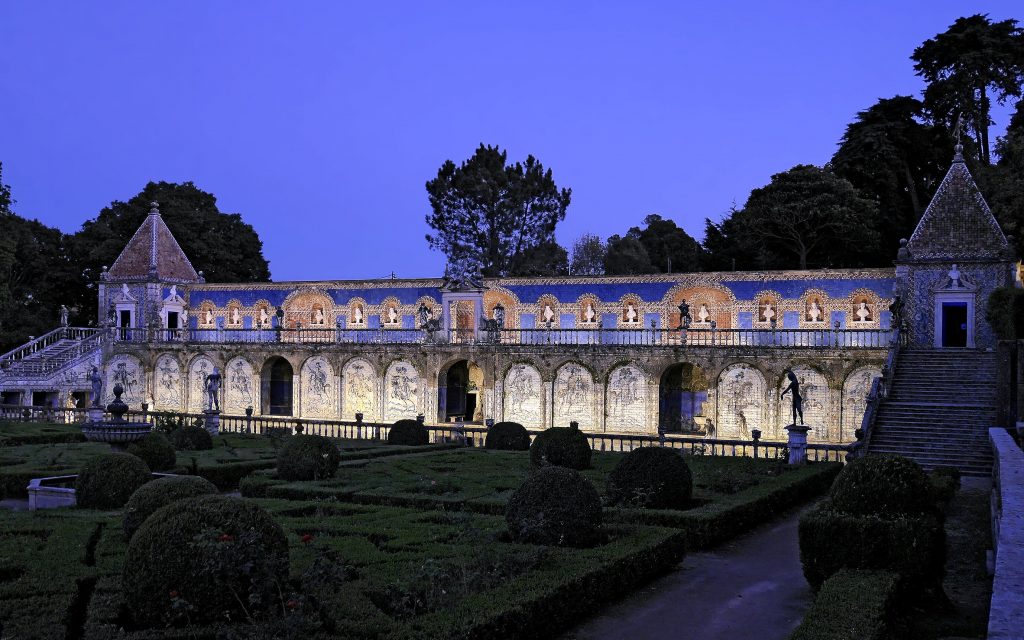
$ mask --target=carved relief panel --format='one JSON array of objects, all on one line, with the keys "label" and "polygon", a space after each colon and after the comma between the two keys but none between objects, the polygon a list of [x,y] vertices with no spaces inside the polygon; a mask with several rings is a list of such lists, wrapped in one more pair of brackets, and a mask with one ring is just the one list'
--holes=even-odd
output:
[{"label": "carved relief panel", "polygon": [[183,407],[181,372],[178,361],[174,356],[166,354],[157,359],[155,370],[154,410],[163,411],[180,411]]},{"label": "carved relief panel", "polygon": [[648,432],[653,429],[648,423],[648,410],[649,393],[646,373],[633,365],[625,365],[617,368],[610,374],[606,393],[607,415],[607,430],[613,432]]},{"label": "carved relief panel", "polygon": [[598,422],[595,415],[594,381],[590,373],[585,367],[575,363],[569,363],[558,369],[554,384],[554,427],[567,427],[571,421],[577,421],[582,430],[597,430]]},{"label": "carved relief panel", "polygon": [[543,407],[544,387],[539,372],[534,367],[524,364],[516,364],[506,373],[504,388],[504,419],[508,421],[517,422],[529,429],[543,428]]},{"label": "carved relief panel", "polygon": [[203,356],[199,356],[192,361],[189,368],[188,381],[188,412],[193,413],[203,412],[207,407],[206,404],[206,396],[205,385],[206,377],[213,371],[213,364],[209,357]]},{"label": "carved relief panel", "polygon": [[124,389],[122,400],[134,409],[140,409],[142,403],[146,397],[146,389],[145,378],[141,364],[135,357],[126,355],[118,355],[111,359],[107,365],[106,374],[106,383],[103,390],[104,404],[112,402],[115,397],[113,391],[115,384],[120,383]]},{"label": "carved relief panel", "polygon": [[763,376],[754,366],[741,363],[728,366],[719,377],[717,400],[716,436],[722,438],[751,439],[751,430],[760,429],[765,437],[779,435],[764,433],[763,424],[766,383]]},{"label": "carved relief panel", "polygon": [[413,419],[423,411],[423,382],[416,369],[409,362],[401,361],[390,364],[385,377],[384,421],[389,422],[396,421],[400,419]]},{"label": "carved relief panel", "polygon": [[327,419],[336,417],[335,404],[336,391],[333,368],[323,356],[316,356],[307,360],[304,364],[301,371],[301,416],[306,417]]},{"label": "carved relief panel", "polygon": [[257,393],[258,386],[251,363],[242,358],[236,358],[229,362],[223,375],[226,392],[225,403],[225,413],[244,416],[246,408],[251,407],[258,411],[259,404]]},{"label": "carved relief panel", "polygon": [[343,384],[343,420],[355,420],[355,413],[363,413],[365,421],[377,421],[380,415],[379,406],[379,392],[380,382],[372,365],[364,359],[357,358],[350,361],[344,366],[342,378]]}]

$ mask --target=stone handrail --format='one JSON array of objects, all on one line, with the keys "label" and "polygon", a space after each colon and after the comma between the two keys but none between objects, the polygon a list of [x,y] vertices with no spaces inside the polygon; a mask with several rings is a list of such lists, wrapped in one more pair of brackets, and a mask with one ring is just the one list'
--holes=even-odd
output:
[{"label": "stone handrail", "polygon": [[8,363],[22,360],[63,339],[69,327],[59,327],[35,339],[0,356],[0,363]]},{"label": "stone handrail", "polygon": [[989,431],[993,452],[993,467],[991,503],[992,535],[994,554],[994,572],[987,638],[991,640],[1019,639],[1024,628],[1024,549],[1024,454],[1005,429],[993,428]]},{"label": "stone handrail", "polygon": [[898,329],[893,331],[892,338],[884,365],[882,369],[882,375],[873,379],[861,423],[859,439],[851,445],[851,456],[855,458],[861,456],[866,453],[881,404],[888,396],[895,372],[900,345],[900,335]]}]

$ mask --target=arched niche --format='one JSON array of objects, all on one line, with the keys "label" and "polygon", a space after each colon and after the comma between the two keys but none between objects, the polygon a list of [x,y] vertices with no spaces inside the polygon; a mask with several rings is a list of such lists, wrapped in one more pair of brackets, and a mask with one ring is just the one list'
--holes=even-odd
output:
[{"label": "arched niche", "polygon": [[669,433],[692,432],[704,427],[704,419],[711,407],[708,403],[711,386],[705,373],[700,367],[691,363],[678,363],[669,367],[662,373],[659,384],[659,400],[658,411],[659,431]]},{"label": "arched niche", "polygon": [[113,392],[115,384],[121,384],[123,388],[122,400],[133,409],[141,409],[141,404],[146,400],[147,388],[143,367],[138,359],[130,355],[123,354],[112,357],[108,362],[106,368],[106,383],[103,390],[104,394],[104,405],[112,402],[115,396]]},{"label": "arched niche", "polygon": [[413,419],[423,412],[424,388],[424,382],[415,367],[407,361],[397,361],[390,364],[385,375],[384,402],[384,422],[392,422],[401,419]]},{"label": "arched niche", "polygon": [[448,364],[440,370],[438,378],[438,416],[441,421],[446,422],[462,419],[467,422],[477,422],[483,420],[484,388],[484,376],[482,368],[475,362],[467,360],[458,360]]},{"label": "arched niche", "polygon": [[275,356],[268,359],[261,368],[260,385],[261,413],[265,415],[274,415],[289,416],[293,415],[293,403],[294,391],[293,387],[294,371],[290,362],[281,356]]},{"label": "arched niche", "polygon": [[544,386],[539,371],[531,365],[522,363],[512,365],[506,374],[504,382],[504,419],[508,421],[517,422],[529,429],[535,429],[542,428],[544,423]]},{"label": "arched niche", "polygon": [[259,386],[256,381],[252,365],[245,358],[237,357],[229,361],[223,373],[225,393],[224,405],[226,413],[234,415],[244,415],[247,408],[252,407],[254,411],[258,409],[259,405],[257,390]]},{"label": "arched niche", "polygon": [[592,374],[586,367],[571,361],[561,366],[555,375],[553,398],[553,427],[567,427],[572,420],[578,422],[581,430],[595,431],[600,427],[596,412],[596,389]]},{"label": "arched niche", "polygon": [[211,359],[203,354],[193,359],[189,365],[188,382],[188,413],[199,413],[207,409],[206,400],[207,396],[205,388],[206,381],[206,377],[212,373],[214,365]]},{"label": "arched niche", "polygon": [[840,442],[851,442],[855,440],[854,431],[861,426],[867,405],[867,397],[870,392],[873,380],[881,375],[880,368],[872,366],[867,366],[856,369],[848,375],[843,385],[841,402],[842,408],[841,430],[839,436]]},{"label": "arched niche", "polygon": [[654,432],[654,426],[648,424],[649,416],[648,406],[649,400],[648,378],[643,370],[632,364],[617,366],[609,375],[606,391],[606,409],[607,413],[606,430],[610,432]]},{"label": "arched niche", "polygon": [[171,354],[163,354],[157,359],[154,374],[154,410],[161,411],[181,411],[183,408],[181,368],[176,357]]},{"label": "arched niche", "polygon": [[362,413],[364,421],[369,422],[380,420],[380,380],[374,367],[366,360],[362,358],[355,358],[345,364],[342,371],[342,418],[346,420],[355,420],[355,413]]},{"label": "arched niche", "polygon": [[751,432],[755,429],[760,429],[765,437],[774,437],[778,434],[764,434],[766,382],[760,371],[748,363],[736,363],[725,368],[719,376],[717,387],[717,409],[714,427],[714,436],[720,438],[731,438],[748,440],[752,438]]},{"label": "arched niche", "polygon": [[334,369],[324,356],[313,356],[304,363],[301,370],[301,415],[305,417],[325,419],[337,417],[336,400],[337,396]]}]

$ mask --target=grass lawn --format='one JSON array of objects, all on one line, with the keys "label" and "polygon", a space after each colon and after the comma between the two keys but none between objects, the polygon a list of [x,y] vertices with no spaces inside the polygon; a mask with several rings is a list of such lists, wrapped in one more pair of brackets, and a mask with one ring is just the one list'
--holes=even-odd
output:
[{"label": "grass lawn", "polygon": [[[622,523],[607,526],[608,541],[592,548],[576,549],[516,544],[506,540],[504,519],[495,516],[348,504],[274,500],[258,500],[289,533],[292,578],[288,587],[307,597],[314,591],[324,606],[317,625],[323,637],[358,638],[549,637],[598,605],[675,566],[683,556],[684,536],[679,530]],[[123,614],[120,575],[125,543],[118,514],[64,508],[47,512],[0,513],[0,616],[6,637],[109,639],[131,623]],[[128,633],[125,637],[214,637],[213,630],[187,629],[159,635]],[[326,580],[311,582],[309,568],[313,565]],[[296,631],[302,620],[295,618],[282,625]],[[308,626],[294,637],[311,637]],[[234,637],[250,637],[242,627]]]},{"label": "grass lawn", "polygon": [[9,421],[1,421],[0,426],[0,447],[13,446],[21,444],[37,444],[61,442],[79,442],[84,441],[79,424],[45,423]]}]

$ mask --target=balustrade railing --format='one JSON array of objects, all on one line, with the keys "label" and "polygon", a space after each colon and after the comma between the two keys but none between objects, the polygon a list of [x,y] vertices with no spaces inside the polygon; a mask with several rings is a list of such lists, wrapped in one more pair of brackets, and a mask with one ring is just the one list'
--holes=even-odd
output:
[{"label": "balustrade railing", "polygon": [[898,330],[894,330],[885,363],[882,368],[881,375],[873,379],[866,403],[857,441],[850,445],[851,456],[855,458],[865,454],[869,445],[874,426],[882,403],[888,396],[897,364],[897,359],[902,342]]}]

